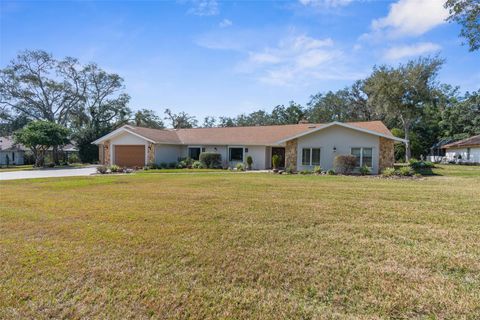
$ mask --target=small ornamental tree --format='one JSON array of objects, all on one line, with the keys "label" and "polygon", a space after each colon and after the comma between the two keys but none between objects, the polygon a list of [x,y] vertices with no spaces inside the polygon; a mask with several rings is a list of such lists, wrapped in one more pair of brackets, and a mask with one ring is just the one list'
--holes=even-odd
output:
[{"label": "small ornamental tree", "polygon": [[69,130],[61,125],[47,121],[32,121],[23,128],[14,134],[14,139],[16,143],[22,144],[30,149],[34,156],[36,167],[43,165],[45,154],[50,147],[63,145],[69,142],[68,136],[69,134]]},{"label": "small ornamental tree", "polygon": [[253,160],[252,156],[248,155],[250,156],[247,156],[246,160],[247,164],[247,169],[250,170],[252,169]]},{"label": "small ornamental tree", "polygon": [[352,155],[339,155],[335,157],[334,162],[334,166],[336,171],[343,174],[349,174],[353,171],[356,166],[356,157]]},{"label": "small ornamental tree", "polygon": [[278,168],[280,164],[281,159],[279,155],[273,155],[272,158],[272,163],[273,169],[278,169]]}]

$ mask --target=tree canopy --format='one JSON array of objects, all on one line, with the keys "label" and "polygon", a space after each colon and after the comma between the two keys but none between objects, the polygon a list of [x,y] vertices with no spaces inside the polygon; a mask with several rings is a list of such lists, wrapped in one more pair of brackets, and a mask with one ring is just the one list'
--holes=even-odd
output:
[{"label": "tree canopy", "polygon": [[64,145],[69,142],[68,136],[70,132],[67,128],[53,122],[37,120],[31,122],[14,134],[14,139],[16,143],[22,144],[31,150],[35,159],[35,166],[39,166],[43,164],[45,153],[48,149],[54,146]]}]

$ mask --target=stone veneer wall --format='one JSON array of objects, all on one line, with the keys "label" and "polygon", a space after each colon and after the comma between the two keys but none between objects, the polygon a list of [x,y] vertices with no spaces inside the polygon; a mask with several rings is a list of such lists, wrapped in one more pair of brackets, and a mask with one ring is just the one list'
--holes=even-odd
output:
[{"label": "stone veneer wall", "polygon": [[382,138],[384,137],[379,137],[379,173],[381,173],[385,168],[394,166],[394,141],[390,139]]},{"label": "stone veneer wall", "polygon": [[110,153],[110,141],[105,141],[103,145],[104,147],[104,165],[109,165],[111,164]]},{"label": "stone veneer wall", "polygon": [[296,171],[297,165],[297,146],[298,142],[297,138],[286,142],[285,155],[285,165],[288,169],[289,166],[293,166]]},{"label": "stone veneer wall", "polygon": [[148,145],[147,154],[147,164],[150,165],[154,163],[155,163],[155,147],[153,143],[149,143]]}]

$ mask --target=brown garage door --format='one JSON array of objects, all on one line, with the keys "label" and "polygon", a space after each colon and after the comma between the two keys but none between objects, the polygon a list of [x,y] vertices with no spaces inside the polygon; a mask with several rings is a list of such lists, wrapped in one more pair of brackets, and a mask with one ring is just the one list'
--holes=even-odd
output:
[{"label": "brown garage door", "polygon": [[116,145],[115,148],[115,164],[119,166],[126,167],[140,167],[144,166],[145,162],[145,146],[141,145]]}]

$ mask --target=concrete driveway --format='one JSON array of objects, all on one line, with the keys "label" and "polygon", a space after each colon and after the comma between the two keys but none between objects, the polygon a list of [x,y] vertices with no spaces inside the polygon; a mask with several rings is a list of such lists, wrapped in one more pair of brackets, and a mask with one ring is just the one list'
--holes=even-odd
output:
[{"label": "concrete driveway", "polygon": [[53,168],[49,169],[29,170],[24,171],[0,172],[0,181],[3,180],[29,179],[38,178],[64,177],[81,176],[88,176],[96,172],[96,166],[90,166],[92,167],[72,168],[67,168],[57,169]]}]

